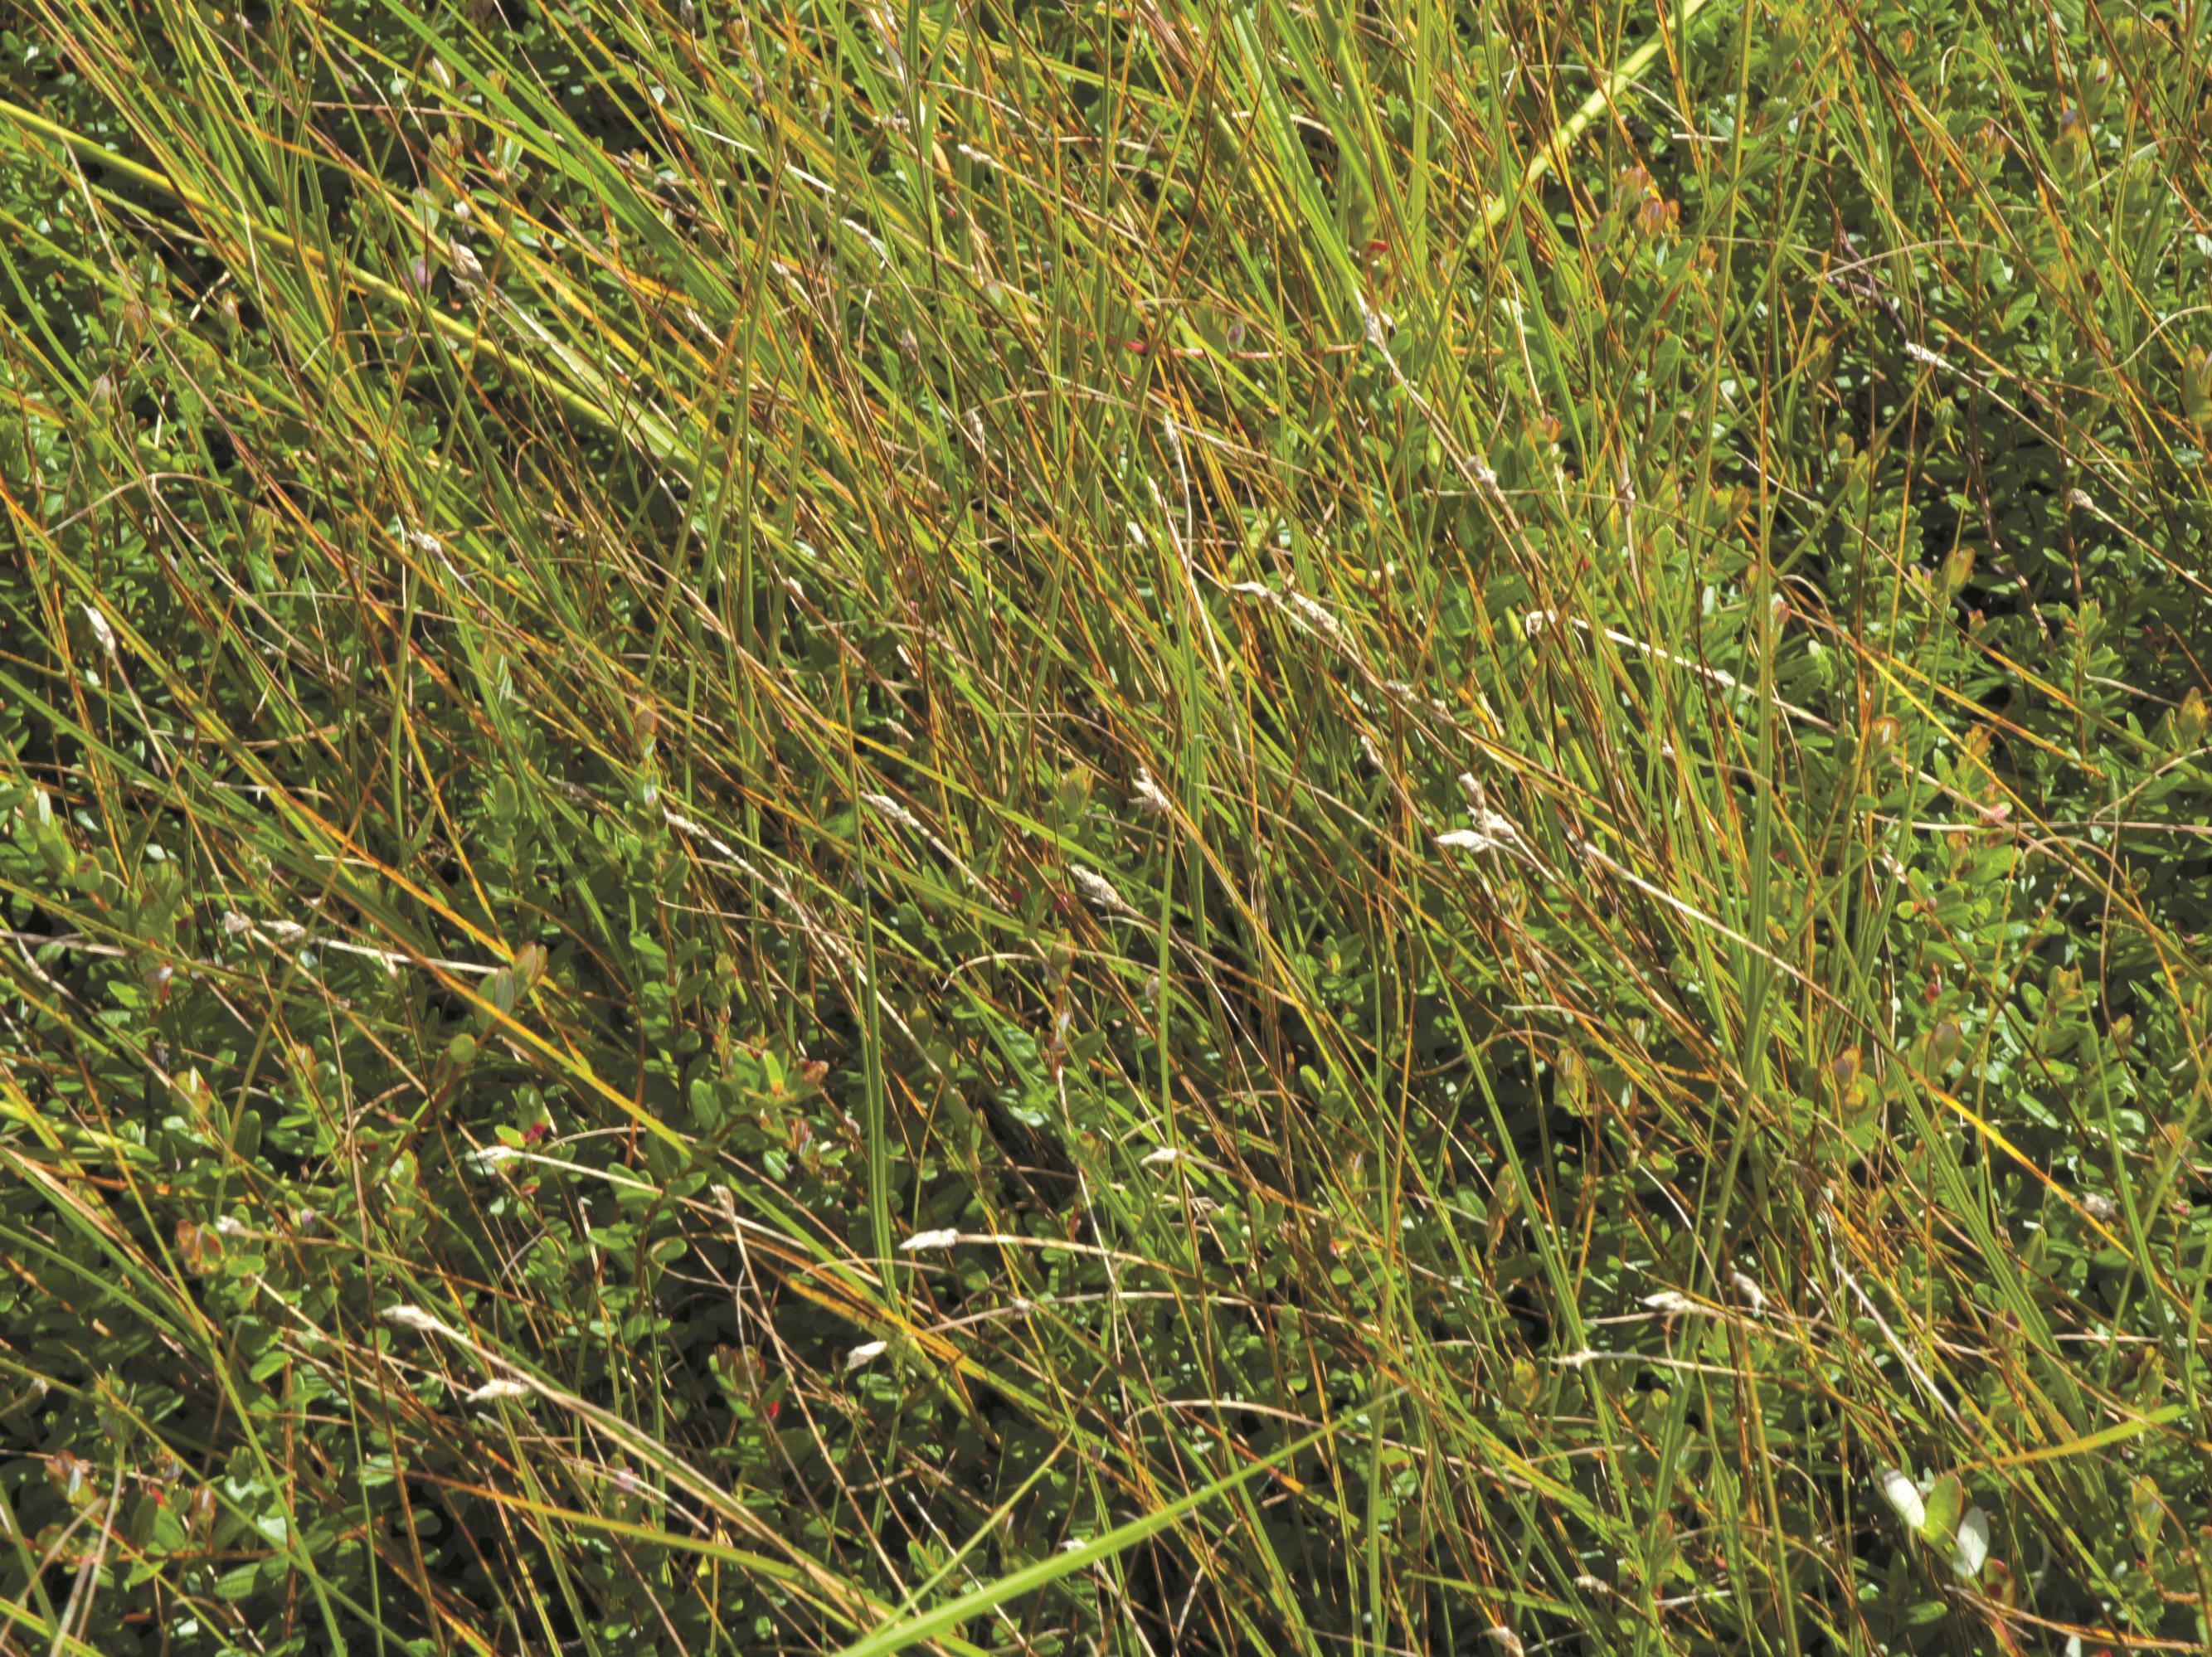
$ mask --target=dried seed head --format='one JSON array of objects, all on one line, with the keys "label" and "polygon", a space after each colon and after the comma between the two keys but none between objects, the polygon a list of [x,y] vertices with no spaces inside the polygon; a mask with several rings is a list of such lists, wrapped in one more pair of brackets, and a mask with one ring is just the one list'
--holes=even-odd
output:
[{"label": "dried seed head", "polygon": [[1481,785],[1469,775],[1462,775],[1461,781],[1473,803],[1472,824],[1468,828],[1440,834],[1436,839],[1441,847],[1485,852],[1516,845],[1520,838],[1517,828],[1509,818],[1486,806]]},{"label": "dried seed head", "polygon": [[1287,595],[1287,603],[1331,642],[1341,645],[1347,641],[1341,624],[1334,615],[1318,602],[1307,595],[1293,591]]},{"label": "dried seed head", "polygon": [[383,1315],[387,1321],[398,1327],[419,1332],[428,1333],[446,1332],[446,1326],[438,1318],[416,1306],[403,1303],[386,1309]]},{"label": "dried seed head", "polygon": [[100,610],[88,603],[82,606],[93,638],[104,654],[112,660],[117,658],[117,644],[112,627]]},{"label": "dried seed head", "polygon": [[483,288],[485,279],[485,272],[478,258],[465,243],[456,240],[449,244],[448,254],[454,277],[464,288],[473,292]]},{"label": "dried seed head", "polygon": [[1140,808],[1152,814],[1164,816],[1171,814],[1172,804],[1147,768],[1140,766],[1138,770],[1133,790],[1136,801]]},{"label": "dried seed head", "polygon": [[1113,885],[1103,877],[1080,865],[1071,865],[1068,871],[1070,880],[1082,897],[1094,907],[1109,913],[1133,913],[1129,906]]},{"label": "dried seed head", "polygon": [[887,818],[905,828],[918,831],[922,827],[912,812],[889,795],[878,793],[864,793],[861,798]]},{"label": "dried seed head", "polygon": [[1437,846],[1452,849],[1462,849],[1480,853],[1496,850],[1500,842],[1477,829],[1469,828],[1443,832],[1436,836]]},{"label": "dried seed head", "polygon": [[902,1252],[912,1253],[951,1247],[958,1242],[960,1235],[957,1229],[947,1228],[920,1231],[911,1235],[898,1246]]},{"label": "dried seed head", "polygon": [[486,1382],[465,1395],[465,1401],[471,1404],[484,1404],[532,1396],[535,1389],[525,1383],[507,1379],[495,1379]]},{"label": "dried seed head", "polygon": [[844,1367],[848,1373],[864,1367],[888,1350],[888,1343],[882,1340],[874,1340],[856,1344],[846,1354]]}]

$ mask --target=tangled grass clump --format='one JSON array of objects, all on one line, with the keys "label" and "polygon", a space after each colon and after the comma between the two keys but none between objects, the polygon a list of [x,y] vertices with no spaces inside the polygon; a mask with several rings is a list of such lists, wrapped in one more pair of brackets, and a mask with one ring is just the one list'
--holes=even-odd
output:
[{"label": "tangled grass clump", "polygon": [[2212,750],[2207,740],[2212,39],[2201,0],[1991,11],[1926,0],[1657,5],[874,3],[15,0],[0,24],[0,1651],[118,1654],[678,1652],[2186,1652],[2212,1644],[2211,1268]]}]

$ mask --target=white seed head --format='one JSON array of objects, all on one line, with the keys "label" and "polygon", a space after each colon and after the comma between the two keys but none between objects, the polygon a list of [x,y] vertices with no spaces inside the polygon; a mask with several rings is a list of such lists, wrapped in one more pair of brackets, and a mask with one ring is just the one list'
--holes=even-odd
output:
[{"label": "white seed head", "polygon": [[1494,811],[1484,809],[1475,811],[1472,825],[1468,828],[1448,831],[1437,836],[1437,844],[1445,847],[1485,853],[1514,846],[1520,837],[1517,828],[1509,819]]},{"label": "white seed head", "polygon": [[1140,808],[1152,814],[1164,816],[1171,814],[1171,803],[1146,768],[1139,767],[1134,783],[1134,796]]},{"label": "white seed head", "polygon": [[1079,865],[1070,865],[1068,872],[1072,883],[1085,900],[1094,907],[1109,913],[1131,913],[1129,906],[1113,885],[1103,877]]},{"label": "white seed head", "polygon": [[1344,629],[1335,616],[1317,601],[1303,593],[1293,592],[1287,595],[1287,602],[1318,631],[1334,643],[1345,643]]},{"label": "white seed head", "polygon": [[1756,1282],[1741,1271],[1731,1272],[1729,1281],[1731,1287],[1752,1317],[1763,1315],[1765,1297],[1763,1290]]},{"label": "white seed head", "polygon": [[449,245],[448,252],[454,278],[464,288],[472,290],[481,288],[484,282],[485,274],[480,261],[466,244],[456,240]]},{"label": "white seed head", "polygon": [[1450,849],[1462,849],[1477,852],[1487,852],[1496,849],[1498,842],[1477,830],[1470,828],[1446,831],[1437,835],[1437,843],[1441,847]]},{"label": "white seed head", "polygon": [[422,1333],[442,1332],[447,1327],[438,1318],[416,1306],[404,1303],[386,1308],[383,1314],[386,1320],[398,1327]]},{"label": "white seed head", "polygon": [[898,1245],[902,1252],[912,1253],[951,1247],[958,1242],[960,1234],[953,1228],[918,1231]]},{"label": "white seed head", "polygon": [[882,1340],[873,1340],[855,1345],[847,1353],[844,1362],[844,1369],[848,1372],[859,1369],[874,1360],[888,1350],[888,1343]]},{"label": "white seed head", "polygon": [[911,811],[890,796],[878,793],[864,793],[861,798],[887,817],[905,828],[920,830],[921,825]]},{"label": "white seed head", "polygon": [[1139,1159],[1139,1166],[1147,1167],[1168,1166],[1180,1159],[1182,1153],[1179,1149],[1172,1146],[1160,1146]]},{"label": "white seed head", "polygon": [[1410,707],[1417,707],[1446,724],[1455,724],[1456,716],[1451,705],[1440,698],[1424,696],[1409,683],[1403,681],[1385,681],[1383,689],[1401,702]]},{"label": "white seed head", "polygon": [[1366,305],[1363,300],[1361,305],[1364,333],[1368,344],[1378,351],[1387,353],[1389,342],[1395,330],[1395,322],[1388,313]]},{"label": "white seed head", "polygon": [[507,1379],[495,1379],[486,1382],[465,1395],[465,1401],[471,1404],[484,1404],[532,1396],[535,1389],[525,1383]]},{"label": "white seed head", "polygon": [[112,660],[118,654],[116,640],[111,626],[100,610],[89,603],[82,606],[94,639],[103,652]]},{"label": "white seed head", "polygon": [[1656,1292],[1642,1298],[1640,1304],[1648,1309],[1669,1316],[1680,1314],[1692,1308],[1694,1303],[1679,1291],[1668,1290]]}]

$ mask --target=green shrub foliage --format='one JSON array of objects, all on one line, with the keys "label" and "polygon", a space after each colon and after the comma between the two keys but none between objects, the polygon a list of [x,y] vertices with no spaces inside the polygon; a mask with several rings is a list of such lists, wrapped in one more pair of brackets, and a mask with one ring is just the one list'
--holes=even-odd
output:
[{"label": "green shrub foliage", "polygon": [[1525,0],[775,0],[13,2],[0,44],[0,1650],[130,1654],[957,1651],[1860,1653],[2203,1648],[2212,1638],[2205,1301],[2212,1247],[2208,438],[2212,438],[2212,45],[2202,3],[1538,5]]}]

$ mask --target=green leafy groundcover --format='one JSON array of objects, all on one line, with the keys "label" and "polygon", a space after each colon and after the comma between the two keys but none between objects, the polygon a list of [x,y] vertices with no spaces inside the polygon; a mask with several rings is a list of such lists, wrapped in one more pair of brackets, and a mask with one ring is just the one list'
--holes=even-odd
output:
[{"label": "green leafy groundcover", "polygon": [[2212,751],[2207,745],[2212,26],[2202,1],[1978,7],[1941,0],[1717,0],[1577,9],[1520,0],[483,0],[15,1],[0,10],[0,1650],[109,1654],[786,1652],[2189,1652],[2212,1642],[2206,1286],[2212,1259]]}]

